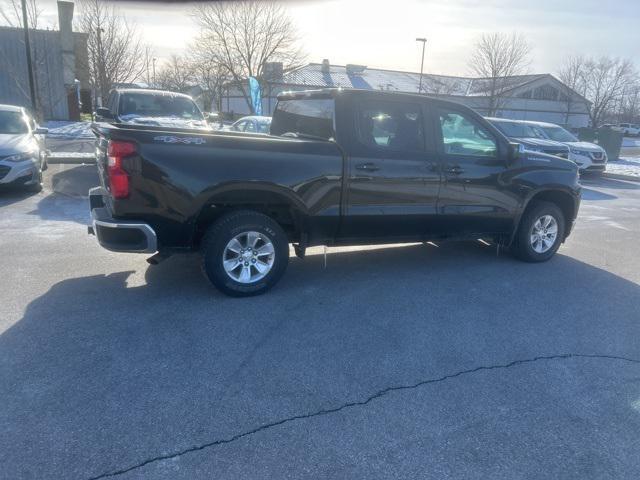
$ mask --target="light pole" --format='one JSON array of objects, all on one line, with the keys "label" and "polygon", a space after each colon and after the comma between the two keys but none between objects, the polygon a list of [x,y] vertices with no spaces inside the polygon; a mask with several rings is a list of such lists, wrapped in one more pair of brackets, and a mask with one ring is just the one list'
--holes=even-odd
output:
[{"label": "light pole", "polygon": [[152,60],[153,76],[153,87],[156,88],[156,63],[157,59],[155,56]]},{"label": "light pole", "polygon": [[105,97],[106,82],[105,61],[102,42],[102,33],[104,33],[104,29],[98,26],[96,29],[97,38],[98,58],[98,77],[99,83],[100,105],[104,106]]},{"label": "light pole", "polygon": [[418,93],[422,93],[423,74],[424,58],[425,52],[425,48],[427,40],[426,38],[416,38],[417,43],[418,42],[422,42],[422,56],[420,74],[420,79],[419,84]]},{"label": "light pole", "polygon": [[26,2],[26,0],[22,0],[21,3],[23,22],[26,52],[26,57],[28,76],[33,115],[37,115],[37,102],[36,97],[34,76],[30,45],[29,29]]}]

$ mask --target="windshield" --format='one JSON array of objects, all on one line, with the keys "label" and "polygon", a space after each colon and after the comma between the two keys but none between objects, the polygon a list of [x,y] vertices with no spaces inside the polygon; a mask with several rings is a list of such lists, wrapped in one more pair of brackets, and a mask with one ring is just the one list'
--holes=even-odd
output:
[{"label": "windshield", "polygon": [[327,99],[302,99],[282,100],[278,101],[273,117],[271,125],[271,135],[282,135],[286,133],[293,133],[328,139],[334,138],[333,118],[335,106],[333,99],[325,98]]},{"label": "windshield", "polygon": [[519,138],[543,138],[545,137],[529,125],[522,123],[512,122],[494,121],[493,124],[495,126],[504,134],[508,137]]},{"label": "windshield", "polygon": [[0,111],[0,134],[23,134],[29,132],[28,126],[25,120],[23,115],[19,112],[5,111]]},{"label": "windshield", "polygon": [[577,142],[578,140],[575,136],[563,128],[558,126],[554,127],[541,127],[542,130],[549,139],[560,142]]},{"label": "windshield", "polygon": [[203,120],[203,116],[194,101],[186,97],[156,94],[134,93],[129,93],[121,95],[119,103],[119,116],[156,117],[176,117],[181,119],[194,120]]}]

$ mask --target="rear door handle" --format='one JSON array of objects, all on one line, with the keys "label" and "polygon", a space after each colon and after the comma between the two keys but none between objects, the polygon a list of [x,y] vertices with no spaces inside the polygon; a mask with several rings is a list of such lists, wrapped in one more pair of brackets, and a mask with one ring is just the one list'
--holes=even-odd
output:
[{"label": "rear door handle", "polygon": [[465,170],[458,166],[454,166],[447,169],[447,173],[458,175],[464,173]]},{"label": "rear door handle", "polygon": [[355,169],[360,170],[369,171],[371,172],[379,170],[379,168],[376,164],[369,162],[368,163],[364,163],[356,165]]}]

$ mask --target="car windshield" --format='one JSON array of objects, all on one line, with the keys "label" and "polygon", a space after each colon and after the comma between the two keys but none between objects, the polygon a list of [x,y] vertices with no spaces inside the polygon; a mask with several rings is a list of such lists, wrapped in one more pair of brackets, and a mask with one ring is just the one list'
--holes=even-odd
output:
[{"label": "car windshield", "polygon": [[558,126],[553,127],[541,127],[541,129],[548,138],[555,141],[562,142],[577,142],[578,140],[575,136],[563,128]]},{"label": "car windshield", "polygon": [[29,129],[24,117],[21,112],[5,111],[0,111],[0,134],[19,134],[28,133]]},{"label": "car windshield", "polygon": [[529,125],[523,123],[511,122],[496,121],[492,124],[495,126],[504,134],[508,137],[517,138],[544,138],[541,134]]},{"label": "car windshield", "polygon": [[196,120],[203,120],[203,116],[193,100],[189,98],[180,96],[156,94],[134,93],[127,93],[120,96],[119,109],[119,116],[159,117],[175,117],[183,119]]}]

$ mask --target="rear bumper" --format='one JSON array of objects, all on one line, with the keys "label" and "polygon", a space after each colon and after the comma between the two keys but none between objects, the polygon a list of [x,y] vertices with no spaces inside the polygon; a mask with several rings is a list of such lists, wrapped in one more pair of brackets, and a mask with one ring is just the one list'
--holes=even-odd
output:
[{"label": "rear bumper", "polygon": [[88,229],[89,233],[95,235],[100,245],[105,249],[116,252],[145,253],[155,253],[158,248],[156,233],[148,223],[113,218],[108,206],[104,200],[106,193],[102,187],[95,187],[89,191],[89,198],[91,211],[92,223]]}]

